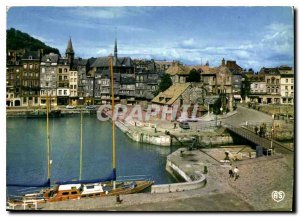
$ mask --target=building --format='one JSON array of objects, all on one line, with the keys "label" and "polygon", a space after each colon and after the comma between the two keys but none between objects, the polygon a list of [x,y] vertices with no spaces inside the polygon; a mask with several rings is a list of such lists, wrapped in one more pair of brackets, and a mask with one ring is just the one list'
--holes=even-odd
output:
[{"label": "building", "polygon": [[40,97],[40,63],[43,52],[43,50],[40,50],[36,51],[27,51],[23,54],[21,64],[22,64],[21,75],[21,90],[22,106],[28,106],[30,107],[35,106],[39,106],[40,102],[39,103]]},{"label": "building", "polygon": [[57,105],[67,105],[69,104],[70,90],[70,66],[69,59],[67,58],[59,58],[57,69],[58,68],[57,78],[58,76],[57,84],[56,89],[57,87]]},{"label": "building", "polygon": [[161,72],[165,72],[168,68],[172,66],[173,62],[172,61],[160,60],[155,60],[156,67],[157,71]]},{"label": "building", "polygon": [[248,102],[265,103],[266,103],[267,88],[264,74],[254,74],[251,76],[249,76],[250,88],[250,92],[246,100]]},{"label": "building", "polygon": [[22,98],[21,94],[22,78],[22,66],[21,61],[22,57],[25,52],[25,50],[21,49],[23,50],[8,50],[7,52],[6,61],[7,59],[6,66],[6,105],[9,106],[21,106]]},{"label": "building", "polygon": [[282,66],[278,68],[281,77],[280,78],[280,87],[281,103],[284,104],[294,104],[294,72],[293,68],[286,66]]},{"label": "building", "polygon": [[262,68],[260,71],[260,73],[265,75],[266,87],[267,91],[266,100],[264,100],[267,104],[271,104],[269,103],[275,104],[279,104],[281,100],[280,89],[280,73],[278,69],[279,68]]},{"label": "building", "polygon": [[135,79],[134,68],[133,63],[130,57],[118,57],[117,50],[117,41],[115,41],[114,53],[114,57],[98,57],[95,61],[91,66],[90,75],[94,74],[95,79],[94,86],[94,104],[111,104],[111,74],[110,69],[112,60],[112,64],[114,76],[114,95],[116,103],[121,102],[124,104],[131,103],[135,103]]},{"label": "building", "polygon": [[156,68],[156,64],[154,60],[133,60],[134,65],[135,77],[135,96],[136,100],[141,101],[145,100],[148,101],[153,99],[154,95],[154,93],[158,91],[159,84],[161,79],[160,74],[162,74],[158,72]]},{"label": "building", "polygon": [[51,106],[57,106],[57,83],[58,79],[57,75],[59,56],[58,54],[51,53],[43,56],[41,60],[40,67],[40,105],[42,106],[46,106],[46,100],[48,94]]},{"label": "building", "polygon": [[78,101],[78,71],[76,70],[71,70],[69,71],[70,73],[70,97],[69,104],[73,105],[77,105]]},{"label": "building", "polygon": [[186,83],[187,81],[187,77],[189,76],[190,72],[190,68],[188,66],[184,66],[183,64],[178,61],[173,61],[171,66],[165,71],[165,73],[170,75],[173,84],[176,83]]}]

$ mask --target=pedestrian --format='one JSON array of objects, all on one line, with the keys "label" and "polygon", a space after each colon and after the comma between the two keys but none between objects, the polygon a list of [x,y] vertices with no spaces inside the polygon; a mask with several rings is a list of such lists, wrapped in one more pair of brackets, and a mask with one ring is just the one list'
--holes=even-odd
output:
[{"label": "pedestrian", "polygon": [[232,168],[232,164],[230,164],[229,168],[229,172],[230,178],[233,178],[234,176]]},{"label": "pedestrian", "polygon": [[176,129],[176,127],[177,123],[175,121],[174,123],[174,129]]},{"label": "pedestrian", "polygon": [[235,169],[233,171],[235,179],[233,180],[237,180],[239,177],[239,173],[238,175],[239,172],[238,167],[235,167]]}]

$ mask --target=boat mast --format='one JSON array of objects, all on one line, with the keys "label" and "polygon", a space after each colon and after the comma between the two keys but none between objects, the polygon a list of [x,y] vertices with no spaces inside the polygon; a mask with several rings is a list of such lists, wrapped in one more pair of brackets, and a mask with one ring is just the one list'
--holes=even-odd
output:
[{"label": "boat mast", "polygon": [[112,150],[112,157],[113,171],[114,175],[113,188],[114,190],[116,188],[116,184],[115,180],[116,176],[116,152],[115,135],[115,128],[114,111],[115,106],[114,99],[114,81],[113,64],[113,56],[111,56],[110,61],[111,82],[111,86],[112,104],[111,102],[112,108]]},{"label": "boat mast", "polygon": [[81,128],[80,139],[81,137],[80,142],[80,176],[79,178],[81,181],[82,177],[82,159],[83,143],[83,125],[82,127],[83,122],[82,109],[81,110]]},{"label": "boat mast", "polygon": [[49,114],[48,99],[48,93],[47,91],[46,100],[46,117],[47,119],[46,124],[47,128],[46,126],[47,130],[46,128],[47,132],[47,157],[48,159],[47,158],[48,164],[48,179],[50,179],[50,174],[51,176],[50,171],[50,142],[49,127]]}]

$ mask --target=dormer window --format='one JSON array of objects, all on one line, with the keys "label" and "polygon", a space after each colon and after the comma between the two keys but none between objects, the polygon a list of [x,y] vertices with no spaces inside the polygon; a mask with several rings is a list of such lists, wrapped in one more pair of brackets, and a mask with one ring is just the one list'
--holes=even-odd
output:
[{"label": "dormer window", "polygon": [[29,56],[29,60],[32,60],[32,56]]}]

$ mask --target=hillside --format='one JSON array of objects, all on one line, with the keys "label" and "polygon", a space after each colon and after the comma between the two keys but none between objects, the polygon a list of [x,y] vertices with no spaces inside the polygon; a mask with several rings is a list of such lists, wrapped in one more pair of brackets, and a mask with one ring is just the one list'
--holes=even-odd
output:
[{"label": "hillside", "polygon": [[7,50],[12,50],[25,49],[35,51],[39,49],[43,49],[44,50],[44,54],[50,53],[51,52],[59,54],[59,50],[46,45],[46,44],[39,40],[32,37],[28,34],[20,31],[13,28],[12,28],[8,30],[7,31]]}]

